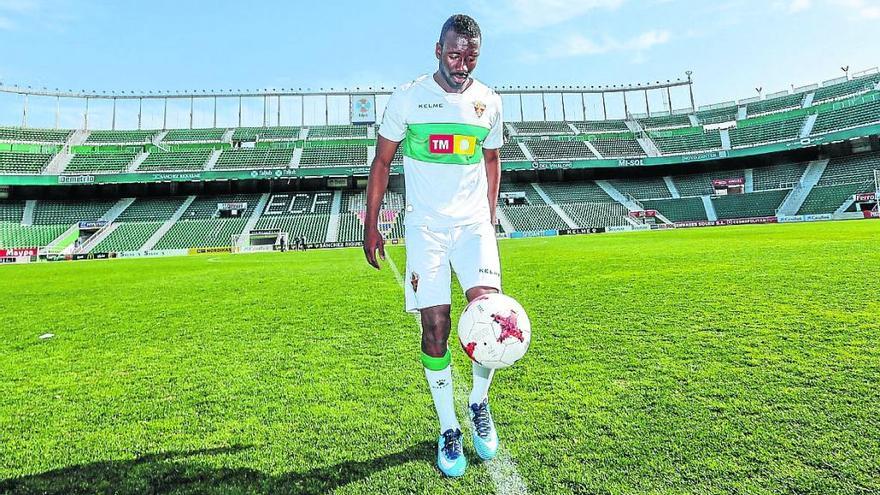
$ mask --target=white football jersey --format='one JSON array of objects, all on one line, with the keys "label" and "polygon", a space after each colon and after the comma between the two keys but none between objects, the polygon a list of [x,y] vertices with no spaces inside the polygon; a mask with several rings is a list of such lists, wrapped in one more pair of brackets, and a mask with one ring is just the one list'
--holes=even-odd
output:
[{"label": "white football jersey", "polygon": [[379,131],[380,135],[389,140],[399,142],[403,157],[406,193],[406,225],[428,225],[442,227],[458,226],[490,221],[487,180],[482,149],[499,149],[503,144],[502,105],[500,95],[475,79],[463,93],[448,93],[438,85],[431,75],[424,75],[397,89],[392,95],[386,107]]}]

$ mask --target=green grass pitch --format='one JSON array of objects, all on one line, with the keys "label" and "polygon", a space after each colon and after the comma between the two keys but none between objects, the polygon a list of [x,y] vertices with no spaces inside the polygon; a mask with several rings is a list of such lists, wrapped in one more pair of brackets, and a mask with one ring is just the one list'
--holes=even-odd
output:
[{"label": "green grass pitch", "polygon": [[[105,261],[1,267],[0,293],[0,493],[493,493],[489,471],[465,445],[472,466],[462,480],[442,479],[432,463],[437,426],[418,356],[418,332],[412,317],[402,312],[402,292],[390,269],[370,270],[358,249],[307,252]],[[534,326],[533,348],[521,364],[497,374],[491,396],[502,443],[531,493],[689,493],[867,493],[880,491],[880,221],[794,224],[502,241],[505,289],[528,309]],[[470,366],[457,345],[453,352],[455,378],[470,383]],[[404,268],[404,249],[389,249],[398,267]]]}]

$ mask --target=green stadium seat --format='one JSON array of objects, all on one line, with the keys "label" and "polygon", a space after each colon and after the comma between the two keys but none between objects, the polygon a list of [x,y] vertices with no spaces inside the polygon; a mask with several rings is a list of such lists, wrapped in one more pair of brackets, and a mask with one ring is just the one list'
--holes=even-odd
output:
[{"label": "green stadium seat", "polygon": [[233,132],[232,141],[293,141],[299,139],[301,127],[283,127],[250,127],[238,128]]},{"label": "green stadium seat", "polygon": [[854,183],[823,186],[815,186],[806,197],[797,214],[801,215],[822,214],[830,214],[834,212],[855,194],[874,191],[873,186],[866,182],[861,183]]},{"label": "green stadium seat", "polygon": [[641,201],[644,208],[655,210],[673,222],[694,221],[707,221],[707,217],[704,205],[700,198],[692,197],[694,198],[681,198],[662,200],[645,200]]},{"label": "green stadium seat", "polygon": [[342,139],[363,138],[367,138],[367,126],[357,125],[330,125],[326,126],[313,126],[309,127],[308,140],[317,139]]},{"label": "green stadium seat", "polygon": [[128,167],[137,156],[137,153],[90,153],[86,154],[77,154],[73,155],[70,162],[64,170],[64,174],[81,173],[87,172],[92,173],[114,173],[125,172]]},{"label": "green stadium seat", "polygon": [[750,103],[747,106],[747,113],[749,117],[770,113],[799,108],[802,106],[805,97],[805,93],[794,93],[796,94],[787,95],[763,100],[758,102]]},{"label": "green stadium seat", "polygon": [[150,152],[144,161],[138,167],[137,171],[187,171],[202,170],[205,166],[212,153],[212,150],[198,150],[196,151],[180,151],[170,152],[154,151]]},{"label": "green stadium seat", "polygon": [[674,154],[693,153],[708,151],[719,150],[723,147],[719,130],[709,131],[684,135],[664,136],[651,133],[650,137],[662,154],[670,155]]},{"label": "green stadium seat", "polygon": [[576,121],[570,122],[582,133],[590,133],[613,132],[630,131],[624,120],[603,120],[601,121]]},{"label": "green stadium seat", "polygon": [[752,146],[757,144],[768,143],[797,139],[804,123],[806,117],[799,115],[782,120],[760,123],[755,125],[741,126],[729,129],[729,133],[732,147],[737,148]]},{"label": "green stadium seat", "polygon": [[880,100],[876,100],[869,102],[860,104],[836,109],[819,113],[817,119],[811,132],[811,135],[820,135],[825,133],[857,127],[865,125],[880,123]]},{"label": "green stadium seat", "polygon": [[643,129],[649,130],[656,129],[662,129],[688,127],[692,125],[689,116],[686,114],[674,114],[674,115],[643,117],[637,119]]},{"label": "green stadium seat", "polygon": [[38,174],[42,172],[50,162],[54,155],[50,154],[38,153],[0,152],[0,172],[20,174]]},{"label": "green stadium seat", "polygon": [[228,129],[222,128],[206,128],[204,129],[175,129],[169,130],[165,137],[163,138],[162,142],[220,142]]},{"label": "green stadium seat", "polygon": [[708,124],[713,124],[732,121],[736,120],[738,111],[738,107],[736,105],[708,110],[702,110],[695,112],[695,116],[697,117],[701,124],[705,125]]},{"label": "green stadium seat", "polygon": [[852,79],[844,82],[821,87],[815,91],[814,100],[814,104],[851,96],[873,90],[878,82],[880,82],[880,74],[873,74],[866,76]]},{"label": "green stadium seat", "polygon": [[87,144],[143,144],[150,143],[158,132],[155,130],[96,130],[91,132],[85,142]]},{"label": "green stadium seat", "polygon": [[575,134],[567,122],[559,121],[525,121],[521,122],[509,122],[514,129],[516,135],[571,135]]},{"label": "green stadium seat", "polygon": [[288,167],[293,157],[294,150],[289,148],[280,149],[268,148],[243,148],[239,149],[224,150],[221,154],[214,168],[220,170],[228,169],[259,168],[283,168]]},{"label": "green stadium seat", "polygon": [[712,202],[719,219],[745,218],[774,216],[777,209],[790,191],[786,189],[742,194],[737,194],[713,197]]},{"label": "green stadium seat", "polygon": [[791,189],[799,182],[807,166],[807,163],[798,163],[794,164],[783,164],[772,166],[753,168],[753,182],[755,191],[782,189]]},{"label": "green stadium seat", "polygon": [[647,155],[637,141],[633,138],[616,138],[610,139],[598,138],[594,138],[589,141],[603,157],[607,158],[630,157],[643,157]]},{"label": "green stadium seat", "polygon": [[12,127],[0,127],[0,142],[19,142],[42,143],[51,143],[56,144],[65,143],[73,131],[69,130],[39,129]]},{"label": "green stadium seat", "polygon": [[337,146],[308,146],[304,148],[300,161],[300,167],[353,166],[367,166],[367,147],[360,145],[339,145]]},{"label": "green stadium seat", "polygon": [[525,143],[535,159],[541,160],[588,159],[594,159],[595,156],[589,148],[585,145],[583,141],[564,141],[542,140],[530,140]]},{"label": "green stadium seat", "polygon": [[647,199],[654,199],[671,198],[672,196],[665,182],[662,178],[645,178],[641,179],[611,180],[610,182],[617,190],[625,195],[629,195],[638,200]]}]

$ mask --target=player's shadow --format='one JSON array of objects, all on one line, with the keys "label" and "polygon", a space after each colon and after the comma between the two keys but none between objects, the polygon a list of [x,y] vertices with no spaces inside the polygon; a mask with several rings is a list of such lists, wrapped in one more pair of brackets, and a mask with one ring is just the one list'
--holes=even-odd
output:
[{"label": "player's shadow", "polygon": [[364,461],[348,461],[303,472],[293,472],[272,476],[249,468],[216,468],[183,459],[193,456],[231,454],[252,448],[244,446],[150,454],[128,461],[106,461],[62,468],[34,475],[0,481],[0,494],[146,494],[196,493],[201,494],[313,494],[326,493],[353,482],[364,479],[379,471],[413,461],[433,461],[435,445],[424,441],[399,452]]}]

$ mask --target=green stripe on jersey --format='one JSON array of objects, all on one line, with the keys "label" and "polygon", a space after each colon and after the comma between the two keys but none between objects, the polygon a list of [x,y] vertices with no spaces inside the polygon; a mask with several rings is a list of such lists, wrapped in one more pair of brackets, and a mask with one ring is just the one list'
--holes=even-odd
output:
[{"label": "green stripe on jersey", "polygon": [[421,124],[408,124],[406,135],[402,151],[403,155],[419,161],[438,164],[463,165],[471,165],[479,163],[482,159],[482,144],[489,132],[488,128],[475,125],[451,123],[425,123]]}]

